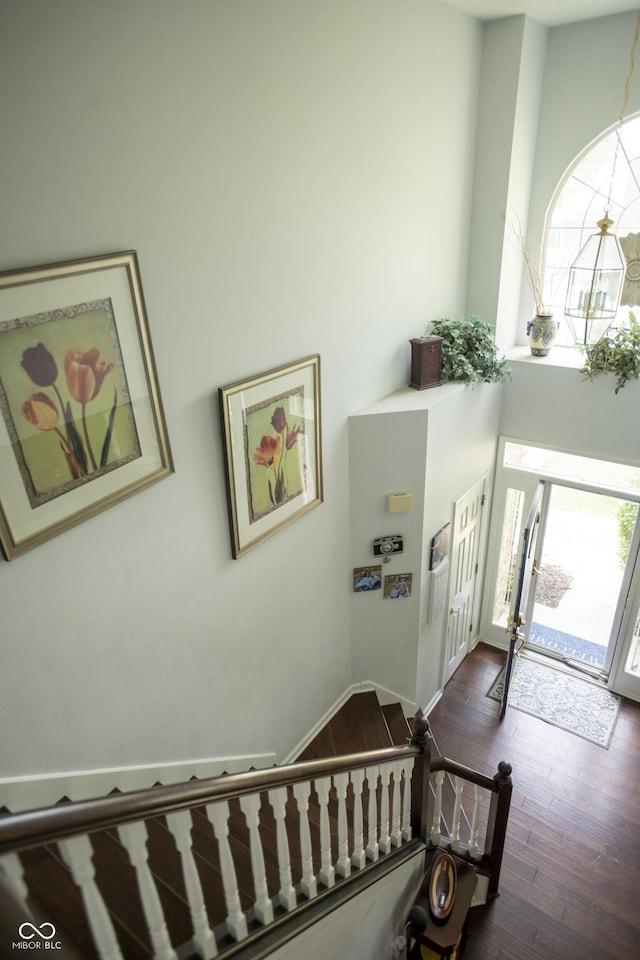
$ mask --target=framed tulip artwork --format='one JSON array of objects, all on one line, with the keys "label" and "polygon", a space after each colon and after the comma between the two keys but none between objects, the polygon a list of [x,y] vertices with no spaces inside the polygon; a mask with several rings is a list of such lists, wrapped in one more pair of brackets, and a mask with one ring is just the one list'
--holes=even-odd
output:
[{"label": "framed tulip artwork", "polygon": [[225,452],[232,553],[236,559],[274,533],[320,504],[323,499],[321,446],[320,387],[320,357],[316,355],[222,388],[219,394]]},{"label": "framed tulip artwork", "polygon": [[136,253],[132,251],[96,258],[0,273],[0,539],[4,555],[10,560],[172,473],[173,467],[156,375]]}]

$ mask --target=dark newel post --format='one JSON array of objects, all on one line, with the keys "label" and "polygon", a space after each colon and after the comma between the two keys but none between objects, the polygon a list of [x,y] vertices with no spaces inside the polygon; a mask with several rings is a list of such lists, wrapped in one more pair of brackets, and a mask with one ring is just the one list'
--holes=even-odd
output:
[{"label": "dark newel post", "polygon": [[484,860],[488,862],[490,873],[487,893],[488,899],[497,895],[512,792],[511,765],[505,761],[501,761],[498,766],[498,771],[493,779],[497,789],[492,794],[487,826]]},{"label": "dark newel post", "polygon": [[414,720],[414,730],[410,743],[420,748],[421,752],[415,759],[412,781],[411,810],[412,837],[418,837],[426,844],[429,830],[428,819],[429,786],[431,751],[431,736],[429,722],[422,712],[418,711]]}]

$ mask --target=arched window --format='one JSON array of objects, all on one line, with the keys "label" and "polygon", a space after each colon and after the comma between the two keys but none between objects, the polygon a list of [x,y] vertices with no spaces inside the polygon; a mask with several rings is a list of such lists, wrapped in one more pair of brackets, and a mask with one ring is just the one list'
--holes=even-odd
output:
[{"label": "arched window", "polygon": [[[564,308],[570,267],[589,235],[598,232],[597,223],[603,216],[610,197],[609,217],[615,222],[612,230],[620,240],[631,234],[640,233],[640,115],[624,122],[589,146],[578,158],[569,170],[558,188],[547,213],[544,280],[545,302],[549,304],[560,324],[557,344],[573,345],[568,325],[564,319]],[[614,325],[620,326],[628,317],[630,309],[640,318],[640,307],[621,305]]]}]

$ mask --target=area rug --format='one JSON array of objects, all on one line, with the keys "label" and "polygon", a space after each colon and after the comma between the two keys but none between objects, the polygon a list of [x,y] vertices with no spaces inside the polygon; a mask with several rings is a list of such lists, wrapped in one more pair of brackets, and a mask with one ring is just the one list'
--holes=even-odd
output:
[{"label": "area rug", "polygon": [[[621,699],[598,684],[521,655],[516,658],[509,691],[508,705],[607,749],[610,744],[620,707]],[[500,702],[503,694],[504,666],[486,695]]]}]

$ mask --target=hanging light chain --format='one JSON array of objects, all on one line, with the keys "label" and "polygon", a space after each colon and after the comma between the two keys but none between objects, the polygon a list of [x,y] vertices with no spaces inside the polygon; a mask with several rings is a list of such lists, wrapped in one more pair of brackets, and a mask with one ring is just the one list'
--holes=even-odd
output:
[{"label": "hanging light chain", "polygon": [[620,147],[620,131],[623,125],[629,98],[631,82],[635,67],[635,60],[638,43],[640,39],[640,10],[637,17],[635,33],[630,55],[629,67],[626,78],[622,105],[619,117],[613,163],[612,173],[609,185],[609,190],[605,212],[607,218],[610,210],[613,186]]}]

